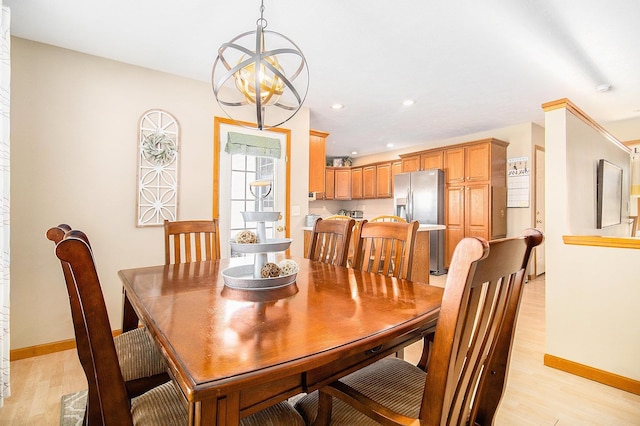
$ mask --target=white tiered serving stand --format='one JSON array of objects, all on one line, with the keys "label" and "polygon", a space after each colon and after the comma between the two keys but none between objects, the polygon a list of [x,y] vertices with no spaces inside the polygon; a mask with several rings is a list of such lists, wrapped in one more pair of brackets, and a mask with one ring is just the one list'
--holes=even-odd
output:
[{"label": "white tiered serving stand", "polygon": [[[257,243],[251,244],[231,242],[231,248],[238,253],[254,254],[254,265],[243,265],[231,267],[221,271],[225,282],[228,287],[240,289],[268,289],[277,288],[289,285],[295,282],[297,273],[268,278],[261,278],[261,270],[268,261],[268,254],[285,251],[289,248],[292,240],[287,238],[283,239],[266,239],[265,222],[273,222],[278,220],[281,212],[263,212],[263,200],[269,195],[271,188],[271,182],[258,181],[250,184],[251,193],[259,200],[257,212],[242,212],[245,222],[257,222]],[[258,191],[257,195],[254,190]]]}]

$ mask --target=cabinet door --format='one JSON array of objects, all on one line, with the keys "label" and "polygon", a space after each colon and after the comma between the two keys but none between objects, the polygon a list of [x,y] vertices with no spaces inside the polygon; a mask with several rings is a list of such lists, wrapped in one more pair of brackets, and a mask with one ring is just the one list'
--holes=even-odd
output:
[{"label": "cabinet door", "polygon": [[373,166],[367,166],[363,167],[363,198],[376,198],[376,166],[372,165]]},{"label": "cabinet door", "polygon": [[326,137],[328,134],[311,130],[310,132],[309,153],[309,192],[325,192],[325,157]]},{"label": "cabinet door", "polygon": [[490,240],[489,229],[489,183],[485,184],[471,184],[466,186],[465,203],[465,236],[480,237]]},{"label": "cabinet door", "polygon": [[443,169],[443,151],[435,151],[437,152],[432,152],[421,154],[421,162],[422,170],[425,170],[434,168]]},{"label": "cabinet door", "polygon": [[461,147],[447,150],[444,151],[444,160],[445,182],[448,184],[459,184],[465,182],[465,149]]},{"label": "cabinet door", "polygon": [[402,171],[405,172],[409,172],[418,171],[420,167],[420,157],[419,155],[415,155],[410,157],[402,158],[401,163],[402,161]]},{"label": "cabinet door", "polygon": [[392,196],[391,177],[391,163],[386,163],[384,164],[378,164],[376,167],[376,198],[389,198]]},{"label": "cabinet door", "polygon": [[449,266],[457,243],[464,237],[465,227],[465,187],[461,185],[459,186],[451,186],[447,185],[445,189],[445,267]]},{"label": "cabinet door", "polygon": [[335,171],[335,200],[351,200],[351,170],[347,168],[336,168]]},{"label": "cabinet door", "polygon": [[491,149],[489,143],[484,143],[480,144],[474,145],[465,148],[465,172],[466,182],[488,181],[490,176],[490,168],[491,164],[490,157]]},{"label": "cabinet door", "polygon": [[392,174],[391,181],[391,196],[393,195],[394,181],[395,175],[397,174],[402,173],[402,161],[396,161],[392,163],[391,168],[391,176]]},{"label": "cabinet door", "polygon": [[333,200],[335,196],[335,169],[328,167],[325,170],[325,189],[324,200]]},{"label": "cabinet door", "polygon": [[351,168],[351,189],[352,187],[351,198],[354,199],[363,199],[363,186],[362,169],[361,167]]}]

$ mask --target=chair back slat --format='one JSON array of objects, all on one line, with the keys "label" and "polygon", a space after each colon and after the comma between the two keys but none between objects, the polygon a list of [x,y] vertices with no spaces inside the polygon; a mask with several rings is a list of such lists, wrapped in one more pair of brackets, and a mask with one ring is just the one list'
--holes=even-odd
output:
[{"label": "chair back slat", "polygon": [[346,266],[349,252],[349,246],[355,222],[353,219],[345,220],[326,220],[318,219],[315,223],[309,248],[308,257],[309,259],[339,266]]},{"label": "chair back slat", "polygon": [[411,265],[413,261],[413,255],[417,232],[419,224],[416,220],[410,223],[402,222],[371,222],[363,221],[358,231],[354,259],[354,269],[377,273],[404,279],[411,279]]},{"label": "chair back slat", "polygon": [[430,360],[422,404],[421,416],[426,424],[441,425],[462,425],[467,423],[490,424],[504,389],[510,353],[526,269],[532,249],[541,243],[543,238],[540,232],[532,229],[527,231],[520,237],[492,241],[488,243],[480,238],[465,238],[457,245],[449,270]]},{"label": "chair back slat", "polygon": [[[87,377],[88,387],[87,420],[89,424],[101,425],[112,424],[132,425],[128,394],[120,368],[107,311],[92,252],[88,239],[83,232],[76,230],[68,230],[60,226],[47,231],[47,237],[55,242],[58,238],[55,252],[61,263],[69,296],[79,359]],[[60,240],[61,231],[66,231]]]},{"label": "chair back slat", "polygon": [[172,264],[198,262],[219,259],[220,255],[219,227],[217,218],[212,220],[180,221],[171,222],[166,219],[164,223],[165,241],[165,264]]}]

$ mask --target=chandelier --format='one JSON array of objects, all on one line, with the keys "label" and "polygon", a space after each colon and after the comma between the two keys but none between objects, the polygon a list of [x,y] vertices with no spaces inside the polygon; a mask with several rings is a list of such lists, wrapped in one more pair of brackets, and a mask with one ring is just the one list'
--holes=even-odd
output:
[{"label": "chandelier", "polygon": [[256,31],[246,32],[221,45],[212,69],[212,81],[214,96],[224,112],[234,121],[246,120],[248,114],[255,115],[256,128],[261,129],[279,126],[294,116],[303,104],[307,94],[309,79],[305,57],[295,43],[282,34],[266,30],[267,22],[263,16],[264,10],[263,0],[261,0],[260,17],[256,22]]}]

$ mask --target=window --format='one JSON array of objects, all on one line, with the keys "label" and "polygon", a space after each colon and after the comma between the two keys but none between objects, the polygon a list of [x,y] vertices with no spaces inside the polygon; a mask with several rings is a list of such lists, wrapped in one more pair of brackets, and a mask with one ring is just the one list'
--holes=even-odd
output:
[{"label": "window", "polygon": [[[239,232],[243,230],[249,230],[256,232],[256,222],[245,222],[241,213],[244,211],[258,211],[258,201],[253,195],[250,190],[249,183],[259,180],[267,180],[271,181],[273,186],[271,192],[263,201],[263,211],[274,211],[276,204],[274,194],[277,192],[275,186],[276,166],[275,159],[267,157],[262,157],[250,156],[239,154],[235,154],[231,156],[231,207],[230,211],[231,233],[232,238]],[[265,226],[267,238],[274,238],[274,222],[266,222]],[[230,256],[235,257],[241,256],[244,254],[232,252]]]}]

